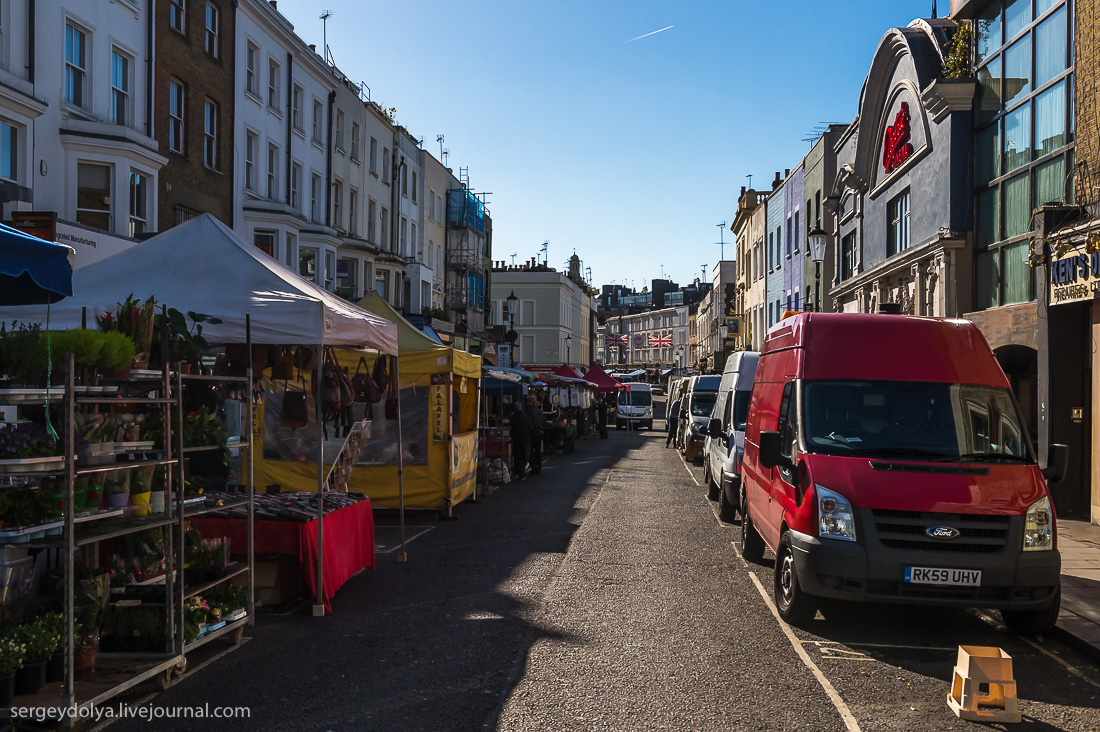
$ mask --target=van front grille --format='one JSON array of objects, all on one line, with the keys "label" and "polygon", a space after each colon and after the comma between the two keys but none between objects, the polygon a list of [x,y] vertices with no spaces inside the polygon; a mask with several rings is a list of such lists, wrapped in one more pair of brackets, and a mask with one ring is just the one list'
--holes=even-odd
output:
[{"label": "van front grille", "polygon": [[[929,513],[881,509],[872,509],[871,514],[876,535],[882,546],[897,549],[911,549],[941,553],[995,553],[1003,551],[1007,546],[1011,530],[1012,517],[994,515]],[[949,527],[957,530],[960,534],[953,539],[935,538],[927,534],[925,530],[935,527]]]}]

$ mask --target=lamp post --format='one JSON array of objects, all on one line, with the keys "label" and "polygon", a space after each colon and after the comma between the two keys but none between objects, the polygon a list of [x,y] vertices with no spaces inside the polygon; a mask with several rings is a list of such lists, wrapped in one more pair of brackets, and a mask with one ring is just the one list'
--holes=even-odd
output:
[{"label": "lamp post", "polygon": [[568,366],[571,362],[571,348],[572,336],[565,336],[566,356],[567,354],[566,363]]},{"label": "lamp post", "polygon": [[506,337],[513,346],[512,362],[513,366],[518,360],[517,356],[518,350],[516,343],[518,336],[514,328],[514,320],[518,304],[518,298],[514,295],[514,289],[506,299],[506,305],[509,317],[510,329]]},{"label": "lamp post", "polygon": [[821,312],[820,293],[820,285],[821,265],[825,258],[827,240],[828,236],[820,227],[816,227],[808,233],[807,237],[812,261],[815,263],[815,311]]}]

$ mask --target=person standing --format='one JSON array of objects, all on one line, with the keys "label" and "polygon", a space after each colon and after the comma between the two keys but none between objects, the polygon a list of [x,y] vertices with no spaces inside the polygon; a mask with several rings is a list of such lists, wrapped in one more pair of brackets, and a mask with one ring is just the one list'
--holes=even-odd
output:
[{"label": "person standing", "polygon": [[667,429],[666,444],[667,449],[677,434],[677,428],[679,415],[681,407],[681,397],[677,396],[676,400],[667,408],[666,415],[666,425]]},{"label": "person standing", "polygon": [[513,459],[514,479],[519,481],[524,478],[531,448],[532,436],[532,430],[530,421],[525,412],[523,402],[518,400],[513,402],[513,412],[509,419],[511,436],[511,446]]},{"label": "person standing", "polygon": [[531,448],[530,457],[531,473],[536,474],[541,473],[541,468],[545,430],[548,425],[546,418],[534,395],[528,395],[526,399],[526,408],[525,412],[531,424]]},{"label": "person standing", "polygon": [[601,397],[596,400],[596,421],[599,432],[600,439],[608,439],[607,427],[608,417],[608,410],[607,397]]}]

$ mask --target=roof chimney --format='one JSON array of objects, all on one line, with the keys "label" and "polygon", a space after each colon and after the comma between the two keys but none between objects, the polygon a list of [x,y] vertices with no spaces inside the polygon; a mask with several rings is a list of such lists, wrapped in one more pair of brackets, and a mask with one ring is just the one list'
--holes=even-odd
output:
[{"label": "roof chimney", "polygon": [[782,179],[779,171],[775,171],[775,177],[772,183],[772,189],[775,190],[782,183]]},{"label": "roof chimney", "polygon": [[744,186],[742,186],[740,190],[740,195],[743,196],[746,192],[746,187]]},{"label": "roof chimney", "polygon": [[316,44],[309,44],[308,46],[311,51],[315,53],[316,53]]},{"label": "roof chimney", "polygon": [[269,0],[269,2],[273,9],[277,10],[277,0]]},{"label": "roof chimney", "polygon": [[784,178],[788,178],[790,175],[790,169],[785,169]]}]

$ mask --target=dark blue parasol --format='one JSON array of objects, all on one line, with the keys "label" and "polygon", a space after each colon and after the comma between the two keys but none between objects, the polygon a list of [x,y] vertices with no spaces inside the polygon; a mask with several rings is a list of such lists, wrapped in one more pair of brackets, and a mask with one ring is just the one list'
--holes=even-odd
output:
[{"label": "dark blue parasol", "polygon": [[0,305],[22,305],[54,303],[73,294],[72,280],[74,251],[71,247],[46,241],[0,224]]}]

